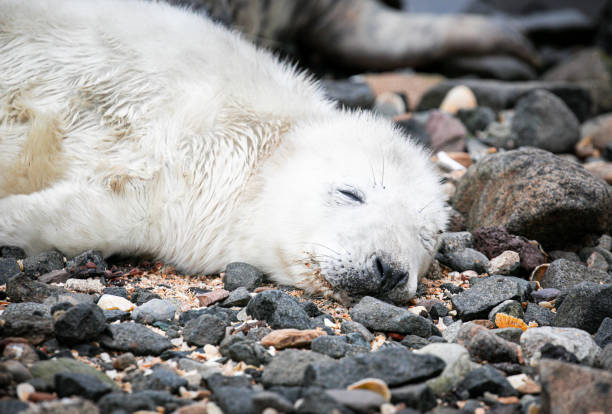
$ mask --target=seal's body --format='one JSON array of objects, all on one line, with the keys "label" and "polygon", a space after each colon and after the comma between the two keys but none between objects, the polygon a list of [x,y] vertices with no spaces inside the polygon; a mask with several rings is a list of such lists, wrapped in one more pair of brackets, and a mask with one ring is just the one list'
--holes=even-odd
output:
[{"label": "seal's body", "polygon": [[99,249],[105,254],[147,254],[174,264],[184,272],[219,272],[228,262],[242,260],[259,266],[276,281],[316,291],[339,292],[351,295],[386,293],[400,301],[415,293],[417,280],[430,262],[438,233],[447,221],[441,189],[425,152],[397,132],[389,123],[366,114],[336,110],[313,81],[227,30],[199,16],[164,4],[135,1],[0,0],[0,243],[23,246],[31,254],[54,247],[71,256],[87,249]]}]

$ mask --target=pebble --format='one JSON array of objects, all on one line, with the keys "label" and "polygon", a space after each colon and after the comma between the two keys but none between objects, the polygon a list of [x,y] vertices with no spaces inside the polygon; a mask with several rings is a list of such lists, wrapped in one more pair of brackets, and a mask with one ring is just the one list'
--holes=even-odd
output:
[{"label": "pebble", "polygon": [[199,317],[188,322],[183,330],[183,335],[186,342],[192,345],[202,346],[208,344],[218,345],[225,335],[225,331],[228,324],[222,319],[216,316],[204,314]]},{"label": "pebble", "polygon": [[600,355],[600,363],[602,368],[612,372],[612,344],[607,344],[604,348]]},{"label": "pebble", "polygon": [[246,288],[241,286],[230,292],[227,298],[223,301],[222,306],[227,307],[242,307],[247,305],[251,298],[250,294]]},{"label": "pebble", "polygon": [[[594,177],[579,165],[556,156],[546,151],[534,148],[522,148],[517,150],[502,152],[489,155],[470,168],[459,182],[452,203],[454,208],[465,215],[467,227],[474,229],[481,227],[496,226],[504,227],[511,233],[520,234],[537,241],[550,248],[566,243],[573,243],[591,233],[604,233],[608,228],[608,212],[612,203],[612,191],[606,183]],[[506,193],[506,198],[497,196]]]},{"label": "pebble", "polygon": [[433,355],[443,360],[446,364],[444,369],[440,375],[434,378],[427,380],[426,383],[436,396],[440,396],[445,394],[455,388],[467,374],[477,367],[476,363],[471,362],[470,355],[466,348],[459,344],[437,343],[427,345],[419,350],[414,351],[418,354]]},{"label": "pebble", "polygon": [[118,310],[124,312],[130,312],[137,307],[131,302],[124,297],[107,294],[103,294],[98,301],[97,304],[101,309],[106,310]]},{"label": "pebble", "polygon": [[126,289],[122,287],[105,287],[103,291],[103,294],[113,295],[114,296],[118,296],[129,300],[129,295]]},{"label": "pebble", "polygon": [[408,108],[405,99],[400,94],[392,92],[383,92],[376,97],[372,110],[379,115],[386,118],[393,118],[406,112]]},{"label": "pebble", "polygon": [[579,328],[591,333],[595,333],[605,317],[612,317],[612,284],[601,284],[590,282],[582,282],[572,287],[558,307],[554,322],[554,326]]},{"label": "pebble", "polygon": [[131,366],[137,366],[137,361],[134,355],[128,351],[117,356],[114,360],[112,364],[114,369],[121,371],[126,369]]},{"label": "pebble", "polygon": [[458,334],[457,339],[458,343],[464,346],[475,360],[493,362],[520,362],[520,356],[521,352],[520,347],[516,344],[506,340],[487,329],[473,323],[464,323]]},{"label": "pebble", "polygon": [[612,404],[612,372],[551,360],[542,360],[539,369],[542,385],[542,408],[544,412],[551,412],[562,414],[608,412]]},{"label": "pebble", "polygon": [[40,275],[64,268],[64,256],[61,252],[55,251],[46,251],[33,256],[26,257],[22,262],[24,273],[30,276],[36,276]]},{"label": "pebble", "polygon": [[91,278],[89,279],[68,279],[65,283],[65,288],[72,291],[89,294],[98,293],[102,293],[104,289],[104,285],[96,278]]},{"label": "pebble", "polygon": [[93,304],[80,304],[73,306],[58,316],[56,311],[53,316],[55,317],[54,330],[56,338],[61,342],[68,344],[86,343],[97,339],[107,327],[106,320],[102,310],[97,305]]},{"label": "pebble", "polygon": [[[328,356],[336,359],[341,358],[351,353],[352,347],[348,342],[348,338],[345,336],[331,336],[328,335],[324,336],[320,336],[313,340],[311,344],[311,350]],[[369,347],[365,351],[365,352],[369,351]]]},{"label": "pebble", "polygon": [[524,314],[523,319],[525,323],[536,322],[540,326],[550,326],[554,324],[555,317],[555,313],[550,310],[546,308],[530,302],[528,302]]},{"label": "pebble", "polygon": [[485,130],[492,122],[496,121],[497,117],[496,113],[491,108],[482,106],[478,106],[470,109],[459,109],[456,114],[456,115],[472,135],[476,135],[477,132]]},{"label": "pebble", "polygon": [[24,302],[22,303],[12,303],[8,305],[0,317],[0,323],[2,327],[2,336],[7,337],[22,337],[27,339],[33,344],[39,344],[49,337],[53,332],[53,319],[50,313],[49,307],[41,304],[30,302]]},{"label": "pebble", "polygon": [[470,372],[457,386],[457,394],[461,399],[472,398],[482,396],[486,391],[500,396],[516,396],[518,393],[507,380],[502,373],[489,365],[485,365]]},{"label": "pebble", "polygon": [[573,152],[574,147],[580,138],[580,125],[577,118],[564,102],[555,95],[544,90],[534,90],[523,97],[516,103],[515,114],[512,121],[512,131],[516,138],[517,146],[526,146],[537,147],[555,153],[564,153]]},{"label": "pebble", "polygon": [[421,412],[426,412],[435,407],[437,403],[435,394],[427,384],[423,383],[419,384],[413,384],[391,389],[391,402],[394,404],[403,404],[407,407],[413,408]]},{"label": "pebble", "polygon": [[4,245],[6,246],[0,246],[0,258],[11,258],[17,260],[21,260],[26,258],[26,254],[24,250],[22,248],[15,246],[8,246]]},{"label": "pebble", "polygon": [[499,328],[490,330],[490,332],[506,340],[507,341],[512,342],[518,344],[520,343],[520,337],[524,331],[519,328],[510,327],[506,328]]},{"label": "pebble", "polygon": [[134,392],[148,390],[167,391],[171,393],[177,394],[180,387],[187,387],[187,380],[176,373],[175,371],[160,365],[156,365],[152,367],[152,371],[149,375],[148,373],[138,375],[130,381]]},{"label": "pebble", "polygon": [[555,288],[546,288],[531,292],[532,299],[537,303],[544,301],[550,302],[555,299],[560,295],[561,291]]},{"label": "pebble", "polygon": [[325,394],[329,396],[342,405],[358,413],[369,413],[378,411],[380,406],[387,402],[382,396],[372,391],[359,389],[349,390],[332,389],[325,391]]},{"label": "pebble", "polygon": [[54,384],[56,392],[60,398],[74,396],[79,396],[87,399],[96,401],[104,395],[112,391],[114,389],[108,384],[103,382],[98,378],[91,375],[79,373],[59,373],[54,376]]},{"label": "pebble", "polygon": [[434,110],[429,113],[425,126],[426,131],[430,138],[433,152],[436,153],[439,151],[456,152],[464,151],[467,131],[461,122],[452,116],[446,113],[436,110]]},{"label": "pebble", "polygon": [[0,260],[0,285],[5,285],[8,279],[17,274],[21,272],[21,270],[18,264],[16,259],[12,258],[6,258],[2,257]]},{"label": "pebble", "polygon": [[83,374],[91,376],[114,389],[118,388],[117,387],[113,380],[97,369],[83,362],[70,358],[56,358],[56,359],[41,361],[36,363],[30,367],[30,372],[34,378],[40,378],[49,387],[53,387],[56,374],[65,373]]},{"label": "pebble", "polygon": [[152,292],[148,289],[140,288],[135,288],[131,296],[131,301],[138,306],[142,305],[147,302],[153,299],[162,299],[159,295]]},{"label": "pebble", "polygon": [[20,383],[30,380],[32,376],[29,371],[24,364],[19,361],[15,360],[7,360],[0,363],[0,372],[4,372],[9,373],[11,377],[13,382]]},{"label": "pebble", "polygon": [[612,318],[606,317],[601,323],[594,337],[595,342],[603,349],[607,344],[612,343]]},{"label": "pebble", "polygon": [[439,251],[443,254],[464,250],[464,249],[473,247],[474,240],[471,232],[463,231],[461,232],[445,232],[440,235],[439,244]]},{"label": "pebble", "polygon": [[587,332],[573,328],[545,327],[531,328],[524,332],[520,340],[521,347],[526,358],[529,359],[532,365],[537,365],[541,356],[541,350],[546,344],[550,344],[563,347],[567,351],[575,355],[579,362],[590,365],[594,365],[597,360],[600,350],[600,348]]},{"label": "pebble", "polygon": [[52,286],[39,282],[27,274],[23,272],[11,277],[6,283],[6,295],[14,302],[36,302],[40,303],[51,296],[63,294],[68,292],[64,288],[57,286]]},{"label": "pebble", "polygon": [[354,79],[340,80],[333,80],[324,79],[320,83],[323,88],[326,95],[330,98],[341,103],[344,106],[351,108],[371,109],[374,104],[375,98],[373,90],[366,82],[353,80]]},{"label": "pebble", "polygon": [[449,253],[436,255],[436,259],[441,263],[449,267],[454,270],[461,272],[469,270],[475,271],[478,273],[485,273],[489,267],[489,260],[485,255],[478,251],[467,247],[466,249],[453,251]]},{"label": "pebble", "polygon": [[384,302],[369,296],[365,296],[350,310],[349,314],[353,320],[360,323],[369,329],[388,332],[394,332],[404,334],[412,334],[424,337],[428,337],[432,335],[433,323],[429,320],[421,316],[416,315],[405,309]]},{"label": "pebble", "polygon": [[405,348],[392,347],[373,352],[346,357],[337,361],[333,360],[311,363],[306,369],[304,376],[304,385],[328,388],[343,388],[357,381],[367,378],[378,378],[391,386],[397,386],[412,382],[422,381],[440,374],[445,366],[444,360],[431,355],[420,355],[409,351]]},{"label": "pebble", "polygon": [[488,318],[491,322],[495,322],[495,318],[498,313],[503,313],[519,319],[523,319],[524,313],[521,303],[515,300],[506,300],[493,308],[489,313]]},{"label": "pebble", "polygon": [[507,250],[490,260],[488,269],[487,270],[489,274],[496,275],[509,275],[516,271],[520,264],[520,257],[518,253],[511,250]]},{"label": "pebble", "polygon": [[[304,350],[289,349],[278,352],[266,366],[262,376],[262,382],[266,388],[276,385],[289,386],[302,386],[304,381],[305,371],[310,364],[317,363],[325,364],[335,360],[325,355],[315,352]],[[355,381],[350,381],[347,385]],[[286,368],[291,367],[291,369]]]},{"label": "pebble", "polygon": [[293,403],[278,393],[267,391],[262,391],[254,394],[252,398],[253,409],[257,413],[261,413],[263,414],[265,409],[272,408],[276,410],[281,413],[290,413],[294,411]]},{"label": "pebble", "polygon": [[242,361],[249,365],[258,366],[266,364],[273,358],[264,346],[252,340],[246,339],[246,340],[230,345],[227,350],[227,353],[232,360],[237,361]]},{"label": "pebble", "polygon": [[579,283],[587,281],[597,283],[612,283],[612,277],[605,272],[598,270],[589,268],[580,263],[563,259],[559,259],[552,262],[546,271],[540,285],[546,288],[554,288],[560,290],[567,290]]},{"label": "pebble", "polygon": [[247,313],[258,320],[265,320],[271,328],[276,329],[292,328],[299,329],[309,329],[313,325],[310,318],[297,300],[285,293],[278,290],[268,290],[258,294],[250,300],[247,306]]},{"label": "pebble", "polygon": [[234,262],[227,265],[222,279],[225,289],[229,291],[232,291],[240,287],[245,287],[249,292],[262,285],[264,274],[260,270],[253,266],[246,263]]},{"label": "pebble", "polygon": [[118,321],[127,321],[131,319],[131,315],[130,313],[115,309],[116,310],[103,310],[103,313],[107,323],[110,323]]},{"label": "pebble", "polygon": [[127,351],[131,352],[135,355],[159,355],[164,351],[173,346],[167,338],[158,334],[141,324],[135,323],[121,323],[109,325],[109,329],[112,336],[103,336],[101,341],[104,346],[108,348],[120,351]]},{"label": "pebble", "polygon": [[524,280],[515,277],[499,276],[491,276],[481,280],[470,289],[455,295],[451,299],[453,308],[457,310],[459,317],[463,320],[486,318],[491,310],[499,304],[507,300],[517,300],[524,301],[530,293],[532,289],[530,284]]},{"label": "pebble", "polygon": [[176,307],[173,303],[166,300],[158,299],[152,299],[134,309],[131,315],[132,319],[139,323],[146,324],[152,324],[158,321],[173,322],[175,315]]},{"label": "pebble", "polygon": [[261,339],[261,344],[266,347],[272,346],[279,350],[284,348],[303,347],[309,346],[313,340],[325,334],[325,332],[318,330],[281,329],[273,331],[268,334]]},{"label": "pebble", "polygon": [[440,110],[454,115],[461,110],[472,110],[477,107],[477,101],[472,91],[467,87],[463,85],[459,85],[450,89],[440,104]]}]

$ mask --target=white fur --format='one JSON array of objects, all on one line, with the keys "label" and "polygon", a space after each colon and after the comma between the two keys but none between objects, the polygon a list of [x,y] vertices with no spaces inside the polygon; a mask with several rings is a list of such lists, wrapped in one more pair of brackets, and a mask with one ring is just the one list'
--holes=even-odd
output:
[{"label": "white fur", "polygon": [[[245,261],[260,267],[277,281],[319,291],[342,274],[341,265],[356,271],[366,271],[374,254],[383,256],[411,275],[409,281],[398,287],[396,296],[403,300],[415,293],[417,280],[429,264],[437,235],[447,220],[439,184],[425,153],[384,121],[367,114],[339,111],[326,99],[313,81],[227,30],[195,14],[162,4],[128,0],[0,0],[0,244],[22,245],[29,254],[56,247],[70,256],[87,249],[100,249],[105,254],[146,254],[173,263],[186,272],[220,272],[229,261]],[[337,191],[348,186],[356,187],[366,199],[364,204],[355,203]]]}]

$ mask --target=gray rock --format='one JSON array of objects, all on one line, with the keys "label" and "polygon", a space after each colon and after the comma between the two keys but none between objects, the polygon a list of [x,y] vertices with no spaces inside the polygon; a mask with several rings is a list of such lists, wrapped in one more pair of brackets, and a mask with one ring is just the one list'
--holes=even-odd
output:
[{"label": "gray rock", "polygon": [[97,377],[87,374],[73,373],[67,372],[69,373],[59,373],[54,376],[54,382],[55,390],[60,398],[61,397],[80,396],[87,399],[96,401],[104,395],[112,391],[114,389],[110,385],[102,381]]},{"label": "gray rock", "polygon": [[490,392],[499,396],[515,396],[519,394],[506,379],[501,372],[488,365],[472,370],[457,386],[457,393],[461,398],[465,398],[469,397],[473,398],[481,396],[486,392]]},{"label": "gray rock", "polygon": [[0,285],[6,284],[9,278],[19,273],[20,273],[20,268],[16,260],[12,258],[0,258]]},{"label": "gray rock", "polygon": [[597,360],[600,351],[599,347],[587,332],[573,328],[543,327],[537,328],[531,328],[524,332],[520,340],[521,347],[526,358],[529,358],[533,364],[537,363],[540,359],[542,347],[547,344],[561,346],[569,352],[575,355],[581,363],[585,363],[593,366]]},{"label": "gray rock", "polygon": [[131,318],[139,323],[146,324],[153,324],[154,322],[161,321],[170,322],[174,320],[176,310],[176,306],[172,303],[166,300],[158,299],[152,299],[137,307],[132,312]]},{"label": "gray rock", "polygon": [[21,260],[26,258],[26,254],[24,250],[22,248],[15,246],[0,246],[0,258],[11,258],[17,260]]},{"label": "gray rock", "polygon": [[612,277],[605,272],[589,268],[580,263],[575,262],[564,259],[559,259],[552,262],[546,271],[541,281],[541,285],[546,288],[554,288],[561,291],[569,289],[581,282],[612,283]]},{"label": "gray rock", "polygon": [[[518,234],[537,240],[548,248],[568,243],[575,243],[588,234],[606,232],[612,223],[612,189],[602,180],[594,177],[579,165],[563,159],[545,151],[533,148],[522,149],[489,155],[470,167],[458,183],[453,202],[453,207],[466,216],[468,228],[473,229],[488,226],[502,226],[511,233]],[[505,197],[498,196],[505,193]]]},{"label": "gray rock", "polygon": [[253,406],[253,399],[254,391],[249,387],[240,387],[226,386],[217,388],[214,393],[214,400],[217,402],[223,413],[228,414],[250,414],[255,413]]},{"label": "gray rock", "polygon": [[115,296],[118,296],[129,300],[129,295],[126,289],[122,287],[105,287],[103,291],[103,294],[107,294]]},{"label": "gray rock", "polygon": [[101,252],[94,250],[88,250],[78,255],[71,259],[67,260],[65,265],[66,271],[74,277],[82,278],[103,276],[108,269],[108,266]]},{"label": "gray rock", "polygon": [[555,317],[555,313],[554,313],[548,309],[533,303],[528,302],[524,314],[523,319],[525,323],[536,322],[540,326],[550,326],[554,324]]},{"label": "gray rock", "polygon": [[470,289],[458,294],[454,295],[451,299],[454,309],[456,309],[459,317],[463,320],[481,319],[486,318],[491,310],[499,304],[507,300],[515,300],[524,301],[531,291],[531,286],[527,281],[515,277],[497,276],[491,276],[481,280]]},{"label": "gray rock", "polygon": [[479,273],[486,273],[489,266],[489,259],[483,254],[476,250],[467,247],[466,249],[455,251],[448,253],[435,255],[438,261],[454,270],[461,272],[468,270],[473,270]]},{"label": "gray rock", "polygon": [[601,285],[593,282],[583,282],[571,288],[561,304],[558,308],[554,321],[554,326],[571,327],[582,329],[590,333],[595,333],[605,317],[612,317],[612,284]]},{"label": "gray rock", "polygon": [[345,334],[356,333],[360,334],[367,342],[371,342],[375,337],[366,327],[359,323],[354,321],[344,320],[341,324],[341,332]]},{"label": "gray rock", "polygon": [[414,314],[405,309],[384,302],[369,296],[365,296],[350,311],[350,315],[353,320],[362,324],[368,328],[376,331],[395,332],[405,334],[412,334],[424,337],[431,337],[433,324],[430,320]]},{"label": "gray rock", "polygon": [[592,111],[592,101],[589,91],[585,88],[570,82],[543,82],[539,81],[517,82],[508,82],[493,80],[472,79],[444,80],[428,90],[421,99],[416,110],[420,111],[439,107],[449,90],[458,85],[464,85],[471,89],[480,105],[489,107],[497,111],[514,107],[518,100],[527,93],[535,90],[542,89],[554,94],[563,100],[566,104],[581,121],[590,116]]},{"label": "gray rock", "polygon": [[64,268],[64,256],[61,252],[55,251],[48,251],[40,253],[36,255],[25,258],[22,263],[24,268],[23,272],[30,276],[42,275],[46,273]]},{"label": "gray rock", "polygon": [[205,314],[188,322],[185,326],[183,333],[184,338],[189,344],[193,345],[202,346],[207,344],[211,344],[215,345],[219,344],[225,335],[225,329],[228,325],[225,321],[215,316]]},{"label": "gray rock", "polygon": [[252,340],[244,340],[229,346],[228,351],[229,356],[235,361],[243,361],[249,365],[258,366],[268,363],[273,358],[262,345]]},{"label": "gray rock", "polygon": [[313,323],[297,300],[285,293],[278,290],[269,290],[260,293],[251,299],[246,308],[248,314],[259,320],[264,320],[274,329],[294,328],[299,329],[310,329]]},{"label": "gray rock", "polygon": [[83,362],[70,358],[57,358],[57,359],[41,361],[36,363],[30,367],[30,372],[34,378],[40,378],[48,387],[53,387],[55,383],[55,378],[56,374],[65,373],[82,374],[92,376],[96,378],[113,389],[117,389],[117,386],[113,380],[97,369]]},{"label": "gray rock", "polygon": [[463,324],[462,320],[458,320],[449,325],[448,324],[446,328],[443,332],[443,338],[449,343],[453,343],[457,342],[457,337],[460,330]]},{"label": "gray rock", "polygon": [[34,344],[39,344],[52,335],[53,331],[53,319],[47,306],[41,304],[30,302],[24,302],[22,303],[13,303],[8,306],[0,317],[2,325],[2,336],[7,337],[22,337],[27,339]]},{"label": "gray rock", "polygon": [[469,352],[463,346],[456,344],[437,343],[428,345],[414,352],[417,354],[423,354],[432,355],[438,357],[444,361],[446,365],[441,374],[437,377],[427,380],[426,383],[434,393],[435,395],[440,396],[446,394],[457,386],[467,374],[478,366],[471,361]]},{"label": "gray rock", "polygon": [[36,302],[40,303],[51,296],[69,292],[63,288],[56,286],[52,286],[36,281],[33,277],[29,276],[25,273],[19,273],[11,277],[6,283],[6,292],[8,297],[14,302]]},{"label": "gray rock", "polygon": [[355,390],[349,390],[333,389],[331,390],[326,390],[325,393],[344,406],[358,413],[363,413],[365,414],[379,411],[381,405],[387,402],[384,397],[377,393],[372,391],[359,389]]},{"label": "gray rock", "polygon": [[15,399],[2,399],[0,402],[0,413],[5,414],[16,414],[22,412],[24,412],[29,409],[29,405],[22,401]]},{"label": "gray rock", "polygon": [[306,369],[304,376],[304,385],[328,388],[343,388],[359,380],[372,377],[381,379],[390,386],[397,386],[412,382],[422,381],[438,375],[445,368],[445,363],[440,358],[430,355],[420,355],[409,351],[403,347],[399,348],[393,347],[369,353],[346,357],[338,361],[333,360],[311,363]]},{"label": "gray rock", "polygon": [[222,306],[227,307],[232,307],[236,306],[238,307],[242,307],[247,305],[251,298],[250,294],[246,288],[241,286],[230,292],[229,296],[223,301]]},{"label": "gray rock", "polygon": [[494,122],[497,118],[496,113],[489,107],[478,106],[478,107],[471,109],[461,109],[457,112],[457,116],[463,123],[470,133],[474,136],[479,131],[484,131],[490,123]]},{"label": "gray rock", "polygon": [[364,82],[349,80],[323,80],[320,82],[325,92],[326,96],[338,102],[343,106],[350,108],[372,109],[375,99],[375,94],[368,84]]},{"label": "gray rock", "polygon": [[67,344],[75,344],[89,342],[97,339],[107,327],[106,323],[106,319],[101,308],[94,304],[79,304],[70,308],[58,316],[54,314],[55,319],[54,329],[56,338],[60,341]]},{"label": "gray rock", "polygon": [[289,400],[283,396],[277,393],[268,391],[262,391],[255,393],[252,397],[252,401],[254,412],[259,413],[263,413],[266,408],[274,408],[277,412],[286,413],[290,413],[294,411],[293,403]]},{"label": "gray rock", "polygon": [[539,372],[542,385],[542,412],[564,414],[606,412],[612,407],[612,373],[602,370],[551,360],[542,360]]},{"label": "gray rock", "polygon": [[180,358],[178,364],[180,369],[184,371],[190,371],[195,370],[202,378],[206,380],[211,377],[215,375],[219,375],[222,369],[218,366],[208,364],[204,364],[187,358]]},{"label": "gray rock", "polygon": [[518,146],[532,146],[556,153],[573,152],[574,146],[580,138],[580,126],[577,118],[560,98],[544,90],[535,90],[522,97],[517,103],[512,121],[512,130],[515,135]]},{"label": "gray rock", "polygon": [[500,328],[496,329],[493,329],[489,331],[507,341],[518,344],[520,343],[520,338],[523,332],[523,330],[519,328]]},{"label": "gray rock", "polygon": [[507,341],[489,330],[479,325],[472,323],[465,323],[461,328],[457,337],[458,343],[466,347],[473,359],[481,361],[493,362],[519,362],[520,348],[517,344]]},{"label": "gray rock", "polygon": [[116,309],[112,310],[104,310],[103,312],[105,319],[107,323],[111,323],[117,321],[126,321],[131,319],[131,314],[130,312],[126,312]]},{"label": "gray rock", "polygon": [[425,383],[408,385],[390,389],[391,393],[391,402],[394,404],[405,404],[405,406],[416,409],[420,412],[425,412],[435,407],[437,404],[435,395],[431,388]]},{"label": "gray rock", "polygon": [[298,404],[296,412],[300,414],[314,414],[323,413],[346,414],[355,414],[355,412],[342,404],[326,393],[321,391],[319,388],[313,387],[312,389],[308,389],[305,391],[300,404]]},{"label": "gray rock", "polygon": [[551,288],[545,288],[532,292],[531,295],[532,299],[537,303],[544,301],[551,301],[555,299],[559,296],[561,292],[559,289]]},{"label": "gray rock", "polygon": [[131,383],[134,391],[154,390],[161,391],[166,391],[177,394],[180,387],[187,387],[188,384],[186,379],[178,375],[175,371],[160,365],[153,366],[152,373],[145,375],[139,375],[132,379]]},{"label": "gray rock", "polygon": [[580,263],[581,263],[581,260],[577,253],[570,251],[557,250],[553,250],[547,253],[549,254],[549,255],[553,262],[554,261],[560,259],[564,259],[575,262]]},{"label": "gray rock", "polygon": [[515,300],[506,300],[493,308],[489,313],[488,317],[490,321],[495,322],[495,318],[498,313],[503,313],[512,316],[516,318],[523,319],[524,313],[521,303]]},{"label": "gray rock", "polygon": [[600,354],[599,358],[600,360],[600,364],[602,368],[612,372],[612,344],[609,344],[605,346]]},{"label": "gray rock", "polygon": [[608,343],[612,343],[612,318],[606,317],[601,323],[594,337],[595,342],[602,348],[606,347]]},{"label": "gray rock", "polygon": [[[277,354],[265,368],[262,377],[262,382],[267,388],[274,385],[295,386],[299,386],[303,385],[304,378],[306,367],[313,363],[323,363],[333,362],[334,360],[327,356],[319,353],[303,350],[288,349],[278,352]],[[291,369],[286,368],[291,367]]]},{"label": "gray rock", "polygon": [[352,347],[351,347],[346,336],[337,336],[325,335],[314,339],[311,343],[311,350],[328,356],[334,358],[341,358],[350,353]]},{"label": "gray rock", "polygon": [[104,396],[98,401],[98,405],[101,414],[110,414],[118,412],[126,412],[130,413],[138,411],[156,411],[157,403],[147,396],[140,393],[132,393],[114,392]]},{"label": "gray rock", "polygon": [[463,250],[467,248],[472,248],[474,242],[473,237],[471,233],[466,231],[460,232],[445,232],[440,235],[440,244],[439,249],[440,253],[445,254],[449,253]]},{"label": "gray rock", "polygon": [[7,360],[0,363],[0,372],[5,374],[9,374],[13,382],[18,384],[32,379],[32,376],[29,371],[24,365],[24,364],[16,360]]},{"label": "gray rock", "polygon": [[43,302],[43,304],[53,307],[53,306],[64,303],[68,303],[74,306],[81,304],[92,304],[95,302],[96,296],[82,293],[66,292],[64,293],[55,294],[46,298]]},{"label": "gray rock", "polygon": [[137,361],[134,355],[130,352],[126,352],[119,355],[114,359],[113,364],[113,368],[121,371],[131,366],[137,366]]},{"label": "gray rock", "polygon": [[136,323],[121,323],[108,326],[112,336],[103,336],[101,341],[104,346],[108,348],[120,351],[129,351],[136,355],[158,355],[173,346],[168,339],[154,332],[143,325]]},{"label": "gray rock", "polygon": [[154,293],[147,289],[143,288],[135,288],[131,296],[131,301],[138,306],[140,306],[151,300],[156,299],[162,299],[159,295]]},{"label": "gray rock", "polygon": [[400,343],[404,346],[411,350],[417,350],[422,348],[431,343],[430,342],[429,340],[415,335],[406,335],[402,340]]},{"label": "gray rock", "polygon": [[232,291],[240,287],[243,287],[250,291],[260,286],[263,281],[263,272],[253,266],[246,263],[236,262],[226,265],[225,273],[222,279],[226,290]]}]

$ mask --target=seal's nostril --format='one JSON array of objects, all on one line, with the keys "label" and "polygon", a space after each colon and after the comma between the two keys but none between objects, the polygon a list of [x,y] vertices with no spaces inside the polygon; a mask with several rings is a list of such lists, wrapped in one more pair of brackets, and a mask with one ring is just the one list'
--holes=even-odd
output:
[{"label": "seal's nostril", "polygon": [[377,277],[380,282],[380,290],[384,292],[391,290],[394,287],[405,277],[406,273],[400,271],[392,266],[381,257],[379,256],[375,256],[372,263],[373,276]]}]

